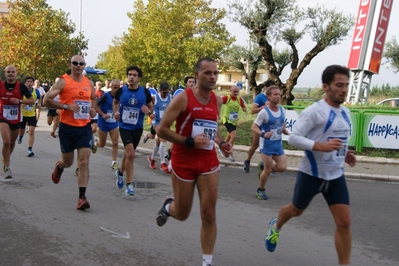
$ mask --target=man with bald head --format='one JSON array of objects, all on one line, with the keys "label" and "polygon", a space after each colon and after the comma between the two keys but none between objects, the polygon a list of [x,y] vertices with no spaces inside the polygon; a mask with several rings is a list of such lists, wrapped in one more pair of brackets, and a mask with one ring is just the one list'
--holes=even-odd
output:
[{"label": "man with bald head", "polygon": [[[79,195],[77,209],[82,210],[90,208],[90,205],[85,195],[89,177],[89,159],[93,145],[91,123],[91,117],[95,116],[96,99],[94,86],[93,82],[83,75],[83,72],[86,64],[84,58],[79,55],[73,55],[70,61],[71,74],[64,74],[54,85],[44,98],[45,105],[51,108],[61,109],[60,116],[59,135],[62,158],[56,162],[54,170],[52,174],[52,180],[56,185],[60,181],[63,170],[71,166],[74,160],[74,150],[77,149],[78,155],[78,165],[79,169],[77,178],[79,190]],[[53,99],[59,94],[59,103]]]},{"label": "man with bald head", "polygon": [[[221,116],[222,122],[226,129],[228,133],[224,141],[230,143],[233,147],[236,137],[236,131],[239,111],[240,107],[246,113],[246,108],[245,103],[241,97],[239,97],[239,86],[233,85],[230,89],[230,95],[222,96],[222,99],[224,106]],[[234,163],[235,160],[232,154],[227,158]],[[220,152],[223,157],[225,157],[223,153]]]},{"label": "man with bald head", "polygon": [[[23,84],[16,80],[17,75],[17,71],[15,67],[10,65],[4,69],[6,80],[4,81],[0,81],[0,131],[2,138],[3,148],[2,146],[3,166],[3,170],[5,174],[4,180],[12,180],[12,173],[10,167],[10,158],[15,146],[15,143],[19,133],[21,114],[21,104],[29,105],[34,104],[34,100],[27,87]],[[24,95],[26,99],[22,99]]]}]

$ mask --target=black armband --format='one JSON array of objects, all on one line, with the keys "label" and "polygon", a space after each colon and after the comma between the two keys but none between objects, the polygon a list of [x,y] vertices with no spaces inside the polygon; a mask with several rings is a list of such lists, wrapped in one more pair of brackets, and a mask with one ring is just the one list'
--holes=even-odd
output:
[{"label": "black armband", "polygon": [[263,132],[259,135],[263,138],[265,138],[265,133],[267,132]]},{"label": "black armband", "polygon": [[185,145],[186,147],[192,149],[190,148],[194,148],[195,145],[194,140],[191,136],[190,136],[186,138],[185,141]]}]

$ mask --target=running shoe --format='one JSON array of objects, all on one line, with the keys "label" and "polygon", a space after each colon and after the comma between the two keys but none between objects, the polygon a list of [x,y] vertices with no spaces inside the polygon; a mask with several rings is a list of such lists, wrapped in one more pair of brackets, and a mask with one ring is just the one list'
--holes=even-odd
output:
[{"label": "running shoe", "polygon": [[116,182],[116,186],[120,189],[122,189],[124,185],[123,176],[124,175],[120,173],[119,169],[118,168],[115,172],[115,175],[117,179]]},{"label": "running shoe", "polygon": [[55,132],[51,132],[50,136],[54,138],[56,138]]},{"label": "running shoe", "polygon": [[250,161],[249,160],[245,160],[244,162],[243,171],[247,173],[249,172],[250,168]]},{"label": "running shoe", "polygon": [[18,138],[17,143],[20,144],[22,143],[23,138],[24,137],[19,135]]},{"label": "running shoe", "polygon": [[59,162],[58,161],[55,165],[55,167],[51,177],[53,182],[53,183],[58,184],[61,178],[61,177],[63,170],[62,168],[61,171],[58,167]]},{"label": "running shoe", "polygon": [[226,158],[225,154],[224,154],[220,148],[218,150],[220,154],[223,158]]},{"label": "running shoe", "polygon": [[261,190],[258,188],[256,192],[257,199],[258,198],[263,200],[267,200],[268,198],[265,192],[265,190]]},{"label": "running shoe", "polygon": [[160,170],[164,171],[165,173],[169,174],[170,172],[168,168],[168,165],[166,163],[162,163],[160,167]]},{"label": "running shoe", "polygon": [[4,179],[7,181],[9,181],[13,179],[12,175],[12,171],[11,171],[10,167],[5,167],[5,175]]},{"label": "running shoe", "polygon": [[167,197],[164,202],[162,206],[158,212],[157,214],[156,221],[158,226],[163,226],[167,221],[170,215],[166,210],[165,207],[168,203],[169,204],[174,201],[173,197]]},{"label": "running shoe", "polygon": [[150,168],[152,169],[156,169],[155,162],[156,161],[151,158],[151,154],[148,158],[147,156],[147,159],[149,163]]},{"label": "running shoe", "polygon": [[76,176],[78,176],[79,170],[79,168],[76,168],[74,174]]},{"label": "running shoe", "polygon": [[32,150],[28,150],[26,154],[27,157],[33,157],[35,155],[33,151]]},{"label": "running shoe", "polygon": [[92,148],[91,149],[93,154],[95,154],[97,151],[97,146],[96,142],[97,144],[97,139],[94,139],[93,142]]},{"label": "running shoe", "polygon": [[143,139],[143,143],[146,143],[148,141],[150,134],[148,133]]},{"label": "running shoe", "polygon": [[227,158],[232,162],[235,162],[235,159],[232,154]]},{"label": "running shoe", "polygon": [[133,186],[134,185],[130,184],[126,186],[125,195],[132,196],[136,195],[135,194],[135,190],[134,192]]},{"label": "running shoe", "polygon": [[260,175],[264,169],[264,165],[263,162],[259,162],[257,166],[258,170],[258,179],[260,179]]},{"label": "running shoe", "polygon": [[110,169],[111,171],[115,171],[119,168],[116,162],[115,162],[111,165]]},{"label": "running shoe", "polygon": [[77,209],[79,210],[83,210],[91,208],[90,207],[90,206],[89,202],[88,202],[86,197],[82,197],[78,199]]},{"label": "running shoe", "polygon": [[269,224],[269,226],[267,234],[265,238],[265,244],[266,248],[269,252],[273,252],[276,248],[278,241],[280,233],[281,232],[276,232],[274,227],[275,227],[277,221],[276,219],[272,219]]}]

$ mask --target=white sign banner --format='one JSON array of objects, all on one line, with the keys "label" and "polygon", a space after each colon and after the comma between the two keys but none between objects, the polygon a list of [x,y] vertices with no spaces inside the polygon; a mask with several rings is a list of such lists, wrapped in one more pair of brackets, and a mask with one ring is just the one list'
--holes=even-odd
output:
[{"label": "white sign banner", "polygon": [[[297,120],[299,115],[296,111],[292,110],[286,110],[285,118],[286,128],[289,131],[290,135],[292,131],[295,124]],[[289,135],[282,134],[282,140],[287,141],[289,136]]]},{"label": "white sign banner", "polygon": [[367,125],[365,122],[364,129],[364,141],[363,146],[368,147],[382,148],[393,149],[399,149],[399,143],[398,139],[399,135],[399,117],[397,116],[379,115],[375,115]]}]

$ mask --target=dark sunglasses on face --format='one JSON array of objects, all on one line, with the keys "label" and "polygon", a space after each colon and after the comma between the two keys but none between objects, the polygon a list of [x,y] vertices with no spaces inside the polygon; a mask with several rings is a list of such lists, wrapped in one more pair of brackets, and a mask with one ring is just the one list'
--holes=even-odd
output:
[{"label": "dark sunglasses on face", "polygon": [[82,66],[86,64],[85,62],[72,61],[71,63],[76,66],[78,65]]}]

